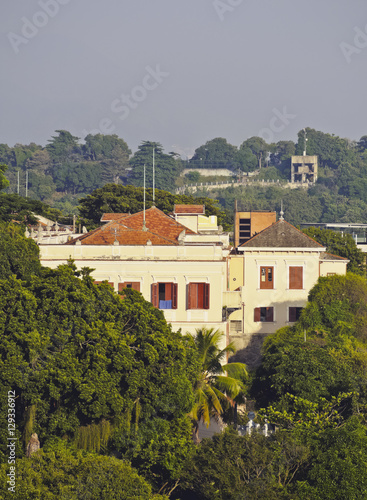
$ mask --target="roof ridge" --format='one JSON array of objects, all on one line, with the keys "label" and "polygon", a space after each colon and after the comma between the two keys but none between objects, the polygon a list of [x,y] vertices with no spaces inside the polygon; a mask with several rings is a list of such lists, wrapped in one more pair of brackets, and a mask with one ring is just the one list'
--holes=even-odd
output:
[{"label": "roof ridge", "polygon": [[[263,233],[269,233],[270,239],[272,234],[270,231],[275,231],[276,240],[274,240],[273,245],[269,245],[279,247],[276,243],[280,235],[282,236],[286,236],[286,233],[277,234],[279,231],[283,231],[279,227],[279,226],[283,224],[285,225],[284,230],[287,226],[291,231],[298,233],[301,238],[300,246],[311,247],[304,243],[308,241],[313,244],[313,247],[325,248],[325,247],[293,225],[283,219],[284,220],[280,219],[268,226],[258,233],[253,236],[248,240],[239,246],[242,247],[248,247],[250,248],[254,246],[254,241],[258,240],[262,241],[262,239],[267,237]],[[265,240],[265,246],[264,248],[269,246]],[[279,229],[273,229],[277,226]],[[263,247],[262,243],[259,247]],[[301,244],[303,239],[303,245]],[[290,236],[288,233],[288,237]]]}]

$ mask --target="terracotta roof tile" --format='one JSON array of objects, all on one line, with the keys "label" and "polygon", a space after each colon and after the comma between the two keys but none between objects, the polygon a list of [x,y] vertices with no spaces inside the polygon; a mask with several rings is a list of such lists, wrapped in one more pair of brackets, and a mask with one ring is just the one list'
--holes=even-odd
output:
[{"label": "terracotta roof tile", "polygon": [[156,208],[153,207],[145,211],[146,226],[147,230],[143,232],[143,211],[129,216],[124,216],[117,220],[109,222],[103,226],[77,238],[66,244],[73,245],[79,240],[81,244],[90,245],[112,245],[116,240],[121,245],[146,245],[149,241],[154,245],[179,245],[178,236],[184,231],[188,234],[196,234],[195,232],[179,223]]},{"label": "terracotta roof tile", "polygon": [[279,220],[279,221],[266,228],[241,245],[240,247],[251,248],[303,248],[301,247],[310,248],[323,248],[323,246],[284,220]]},{"label": "terracotta roof tile", "polygon": [[[152,207],[145,212],[146,226],[151,232],[164,236],[170,239],[176,240],[181,232],[185,230],[186,234],[196,234],[194,231],[181,224],[171,217],[170,217],[155,207]],[[139,212],[123,219],[123,224],[128,227],[137,229],[141,229],[143,225],[143,212]]]},{"label": "terracotta roof tile", "polygon": [[121,245],[147,245],[149,240],[152,245],[178,245],[177,241],[168,238],[154,233],[148,230],[136,229],[125,227],[121,223],[111,222],[106,225],[67,243],[70,245],[75,245],[78,239],[82,245],[113,245],[116,240]]},{"label": "terracotta roof tile", "polygon": [[129,213],[104,213],[101,218],[101,222],[109,222],[115,220],[117,220],[123,217],[130,215]]},{"label": "terracotta roof tile", "polygon": [[177,204],[179,205],[174,205],[174,209],[173,213],[176,214],[195,214],[204,215],[205,213],[205,205],[191,205]]}]

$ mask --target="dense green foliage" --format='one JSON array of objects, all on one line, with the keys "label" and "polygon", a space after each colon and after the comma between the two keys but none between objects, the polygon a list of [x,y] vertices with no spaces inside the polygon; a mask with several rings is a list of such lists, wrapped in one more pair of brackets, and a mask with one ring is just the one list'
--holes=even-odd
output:
[{"label": "dense green foliage", "polygon": [[161,145],[157,142],[145,141],[139,146],[137,151],[130,160],[130,165],[133,169],[129,179],[134,186],[144,186],[144,165],[146,173],[146,187],[153,187],[153,149],[154,152],[155,187],[169,191],[175,190],[175,181],[182,169],[181,161],[177,159],[175,153],[165,154]]},{"label": "dense green foliage", "polygon": [[263,362],[256,375],[252,392],[262,407],[280,400],[287,393],[315,402],[320,398],[330,399],[342,392],[357,392],[362,402],[366,402],[367,332],[367,284],[365,279],[349,273],[347,276],[337,275],[326,278],[321,278],[309,294],[309,303],[302,313],[300,320],[292,327],[285,327],[265,340],[263,348]]},{"label": "dense green foliage", "polygon": [[344,234],[330,230],[312,227],[303,230],[303,232],[314,239],[319,243],[326,247],[326,252],[346,258],[350,261],[347,266],[348,271],[358,274],[363,275],[365,274],[365,254],[359,249],[358,249],[354,239],[351,234]]},{"label": "dense green foliage", "polygon": [[235,352],[235,346],[231,343],[224,347],[225,337],[223,333],[218,330],[202,328],[196,330],[196,335],[191,337],[192,342],[196,347],[199,356],[200,364],[200,373],[195,385],[195,399],[193,407],[190,414],[194,424],[194,436],[196,444],[199,440],[198,435],[198,428],[200,420],[208,426],[211,418],[217,419],[222,416],[225,410],[229,406],[234,406],[236,398],[244,395],[245,387],[243,382],[247,375],[246,365],[239,363],[225,363],[226,356]]},{"label": "dense green foliage", "polygon": [[31,276],[40,273],[41,267],[39,260],[39,249],[36,243],[32,240],[25,237],[21,228],[13,224],[0,223],[0,279],[6,279],[13,275],[20,279],[29,280]]},{"label": "dense green foliage", "polygon": [[[290,159],[292,155],[304,153],[304,130],[299,131],[297,142],[283,140],[269,145],[260,137],[249,137],[239,147],[229,144],[225,138],[215,138],[198,147],[193,157],[186,164],[174,153],[165,154],[160,143],[144,140],[133,156],[126,142],[115,135],[87,135],[82,145],[78,138],[64,130],[58,130],[45,148],[33,143],[26,145],[17,144],[11,148],[5,144],[0,144],[0,162],[9,166],[5,176],[10,182],[8,193],[17,193],[18,175],[20,180],[20,195],[25,193],[26,170],[28,174],[28,195],[71,214],[75,212],[78,197],[84,196],[108,183],[143,185],[143,168],[146,164],[146,185],[152,187],[153,147],[155,151],[156,187],[172,192],[185,181],[179,176],[184,166],[196,168],[228,168],[235,173],[258,171],[254,179],[282,181],[290,180]],[[307,154],[317,155],[319,159],[318,181],[311,190],[292,190],[282,187],[262,187],[252,186],[210,191],[210,196],[217,198],[225,209],[233,211],[235,198],[239,203],[239,208],[257,210],[279,209],[280,201],[284,201],[286,220],[296,225],[305,222],[364,222],[367,217],[367,136],[363,136],[359,141],[353,141],[307,128]],[[198,196],[207,196],[202,191]]]},{"label": "dense green foliage", "polygon": [[106,451],[110,449],[129,459],[146,474],[154,477],[157,484],[168,483],[177,477],[182,463],[192,449],[190,420],[187,415],[193,405],[193,387],[197,371],[197,359],[195,351],[179,333],[173,333],[165,321],[163,313],[145,301],[138,292],[127,290],[123,301],[107,284],[94,285],[87,270],[78,273],[73,265],[65,265],[55,270],[46,269],[27,284],[14,277],[0,282],[0,328],[1,454],[6,453],[5,424],[5,405],[7,392],[12,389],[17,394],[16,415],[18,437],[27,442],[31,432],[37,432],[42,445],[54,437],[63,437],[90,451]]},{"label": "dense green foliage", "polygon": [[[100,220],[103,213],[134,213],[143,210],[144,202],[144,191],[142,187],[127,186],[108,184],[80,200],[79,212],[86,224],[100,224]],[[204,204],[206,215],[218,215],[218,223],[228,227],[228,215],[222,211],[218,203],[209,198],[196,198],[192,196],[180,195],[175,195],[165,191],[157,189],[155,192],[155,206],[167,214],[172,213],[175,204]],[[153,203],[153,193],[152,189],[146,189],[146,208],[150,208]]]},{"label": "dense green foliage", "polygon": [[16,460],[16,476],[14,494],[7,491],[7,468],[4,463],[0,469],[0,497],[18,500],[149,500],[163,500],[167,498],[159,495],[153,495],[151,486],[126,462],[115,458],[88,453],[66,447],[61,441],[46,446],[38,452],[32,455],[31,459],[24,458]]}]

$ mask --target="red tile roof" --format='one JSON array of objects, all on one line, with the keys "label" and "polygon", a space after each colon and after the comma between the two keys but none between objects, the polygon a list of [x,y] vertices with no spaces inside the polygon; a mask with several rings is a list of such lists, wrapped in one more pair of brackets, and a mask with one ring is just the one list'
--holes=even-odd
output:
[{"label": "red tile roof", "polygon": [[179,205],[174,205],[174,209],[173,213],[176,214],[195,214],[204,215],[205,213],[205,205],[189,205],[177,204]]},{"label": "red tile roof", "polygon": [[129,213],[104,213],[101,218],[101,222],[107,222],[117,220],[123,217],[130,215]]},{"label": "red tile roof", "polygon": [[[176,221],[171,217],[165,214],[160,210],[155,207],[152,207],[145,211],[146,226],[150,231],[168,238],[176,240],[179,234],[184,230],[185,230],[187,234],[196,234],[195,232]],[[143,225],[143,212],[139,212],[125,218],[119,222],[130,228],[141,229]]]},{"label": "red tile roof", "polygon": [[116,240],[121,245],[146,245],[149,240],[154,245],[179,245],[178,236],[184,231],[188,234],[196,234],[195,232],[179,223],[156,208],[153,207],[145,211],[146,226],[147,230],[143,232],[143,211],[129,216],[124,216],[117,220],[109,222],[103,226],[77,238],[66,244],[75,245],[77,241],[86,245],[112,245]]}]

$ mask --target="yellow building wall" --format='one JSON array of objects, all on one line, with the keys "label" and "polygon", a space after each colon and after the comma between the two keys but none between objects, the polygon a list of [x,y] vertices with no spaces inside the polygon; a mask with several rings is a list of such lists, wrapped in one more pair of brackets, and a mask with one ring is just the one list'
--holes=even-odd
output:
[{"label": "yellow building wall", "polygon": [[229,268],[228,285],[229,291],[235,291],[238,287],[242,287],[244,283],[244,260],[242,255],[234,255],[229,258]]},{"label": "yellow building wall", "polygon": [[[319,274],[319,252],[280,252],[245,252],[243,299],[244,304],[244,332],[269,334],[274,332],[281,327],[289,324],[288,307],[302,307],[306,305],[309,291],[317,281]],[[299,290],[289,289],[289,266],[303,266],[303,289]],[[260,270],[262,266],[274,267],[273,279],[274,289],[260,289]],[[274,307],[274,322],[254,322],[254,310],[258,307]]]},{"label": "yellow building wall", "polygon": [[346,272],[347,262],[343,261],[324,261],[320,263],[320,276],[327,277],[328,275],[339,274],[346,274]]},{"label": "yellow building wall", "polygon": [[[221,252],[221,248],[216,246],[196,247],[158,247],[149,246],[141,247],[70,245],[40,245],[42,265],[53,268],[65,263],[71,255],[78,269],[89,267],[95,270],[91,274],[95,281],[107,281],[113,283],[114,289],[118,292],[118,284],[124,282],[139,282],[142,295],[147,301],[151,302],[151,288],[153,283],[162,282],[171,282],[177,284],[177,309],[169,309],[163,310],[166,320],[171,323],[174,330],[181,329],[183,334],[187,332],[195,333],[196,329],[204,326],[221,330],[226,334],[226,321],[222,321],[223,295],[222,291],[227,289],[226,261]],[[187,296],[187,290],[190,283],[210,283],[210,296],[209,309],[188,309]],[[201,260],[191,258],[200,255]],[[120,257],[125,254],[125,258]]]}]

